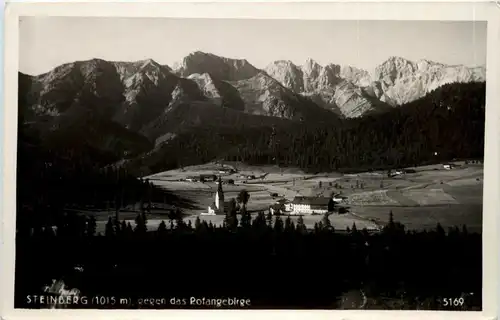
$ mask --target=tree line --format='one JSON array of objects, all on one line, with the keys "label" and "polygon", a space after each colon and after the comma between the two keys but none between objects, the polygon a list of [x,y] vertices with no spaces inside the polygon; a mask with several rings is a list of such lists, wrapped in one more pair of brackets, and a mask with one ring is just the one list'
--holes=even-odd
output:
[{"label": "tree line", "polygon": [[[480,235],[468,232],[466,228],[450,228],[447,233],[439,224],[434,231],[408,231],[390,215],[388,223],[380,233],[370,233],[366,230],[358,230],[355,224],[345,232],[335,231],[326,217],[308,232],[302,218],[295,223],[289,217],[273,216],[260,211],[253,220],[243,207],[241,215],[228,212],[223,225],[217,226],[197,218],[194,224],[188,223],[178,216],[172,215],[155,230],[149,230],[146,214],[139,214],[134,225],[109,219],[104,234],[95,235],[95,220],[91,217],[68,216],[55,228],[39,228],[29,235],[17,238],[16,275],[16,307],[26,307],[25,295],[41,294],[41,288],[53,279],[63,279],[67,286],[77,288],[86,296],[101,295],[136,299],[142,297],[238,297],[251,299],[253,308],[340,308],[343,294],[351,290],[362,290],[375,308],[451,310],[443,304],[443,299],[464,296],[463,309],[477,310],[481,309],[482,265]],[[103,305],[98,308],[121,308],[116,305]],[[136,308],[148,306],[131,305],[125,307]],[[74,271],[75,266],[79,266],[82,270]],[[154,308],[175,307],[166,305]]]}]

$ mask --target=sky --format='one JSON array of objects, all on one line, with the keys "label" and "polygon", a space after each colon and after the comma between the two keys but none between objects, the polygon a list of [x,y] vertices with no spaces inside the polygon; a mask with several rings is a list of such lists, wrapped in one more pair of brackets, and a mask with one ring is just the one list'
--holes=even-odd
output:
[{"label": "sky", "polygon": [[19,28],[19,68],[21,72],[33,75],[44,73],[64,63],[95,58],[114,61],[136,61],[150,58],[162,64],[172,65],[193,51],[201,51],[231,58],[244,58],[258,68],[263,68],[274,60],[289,60],[298,65],[302,65],[308,57],[323,65],[330,63],[349,65],[370,71],[391,56],[398,56],[411,60],[426,59],[442,63],[475,66],[486,64],[486,22],[422,21],[343,21],[230,19],[131,18],[67,17],[21,17]]}]

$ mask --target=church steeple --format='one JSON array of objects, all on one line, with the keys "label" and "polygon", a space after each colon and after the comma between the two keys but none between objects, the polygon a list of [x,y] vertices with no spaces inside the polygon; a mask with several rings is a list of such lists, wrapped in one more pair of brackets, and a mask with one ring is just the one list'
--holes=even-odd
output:
[{"label": "church steeple", "polygon": [[222,187],[222,182],[221,177],[219,174],[218,183],[218,188],[215,197],[215,204],[217,208],[217,209],[222,210],[224,209],[224,193]]},{"label": "church steeple", "polygon": [[218,188],[217,192],[223,195],[222,184],[221,176],[219,174],[218,181]]}]

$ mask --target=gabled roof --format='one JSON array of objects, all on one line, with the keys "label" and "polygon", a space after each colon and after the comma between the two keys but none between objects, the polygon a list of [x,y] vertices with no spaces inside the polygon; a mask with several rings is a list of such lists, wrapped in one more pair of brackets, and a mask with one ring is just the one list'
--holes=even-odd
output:
[{"label": "gabled roof", "polygon": [[286,199],[280,199],[275,202],[281,204],[289,203],[291,202]]},{"label": "gabled roof", "polygon": [[328,205],[332,199],[328,197],[308,197],[298,196],[296,197],[295,197],[292,203],[295,204],[307,204],[317,206],[328,206]]},{"label": "gabled roof", "polygon": [[348,199],[348,197],[343,195],[339,193],[335,194],[331,197],[333,198],[337,198]]}]

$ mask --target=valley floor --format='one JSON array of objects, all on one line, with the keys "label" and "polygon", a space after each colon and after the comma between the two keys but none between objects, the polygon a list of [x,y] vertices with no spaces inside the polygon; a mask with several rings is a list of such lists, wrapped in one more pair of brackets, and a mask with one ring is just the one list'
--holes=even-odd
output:
[{"label": "valley floor", "polygon": [[[222,165],[213,163],[163,172],[146,177],[153,183],[195,203],[195,208],[180,208],[189,215],[186,219],[193,223],[198,216],[203,220],[210,221],[216,225],[222,224],[223,216],[202,215],[212,203],[217,186],[216,182],[192,182],[184,180],[198,177],[202,174],[214,174],[222,176],[223,181],[234,180],[234,184],[224,184],[225,200],[235,198],[242,189],[251,193],[247,208],[255,217],[258,211],[263,210],[267,212],[269,208],[277,199],[284,198],[291,201],[296,195],[309,196],[329,196],[333,193],[339,193],[347,198],[342,206],[348,208],[349,213],[342,215],[332,214],[329,219],[336,230],[344,230],[356,223],[357,228],[377,229],[386,223],[392,210],[395,220],[401,222],[409,229],[433,229],[439,222],[444,228],[465,225],[471,231],[482,232],[482,203],[483,169],[482,165],[474,164],[457,163],[457,167],[450,170],[444,169],[442,165],[436,165],[414,168],[415,172],[389,178],[386,172],[375,172],[355,174],[321,173],[313,175],[294,169],[269,166],[252,166],[227,162]],[[161,221],[167,219],[163,210],[153,209],[148,221],[148,227],[153,231]],[[322,215],[305,215],[303,220],[309,228],[322,219]],[[98,232],[103,232],[109,213],[103,211],[98,217]],[[133,224],[137,211],[121,212],[122,219],[128,220]],[[219,173],[225,169],[234,169],[234,173]],[[292,220],[297,220],[298,216],[292,216]]]}]

